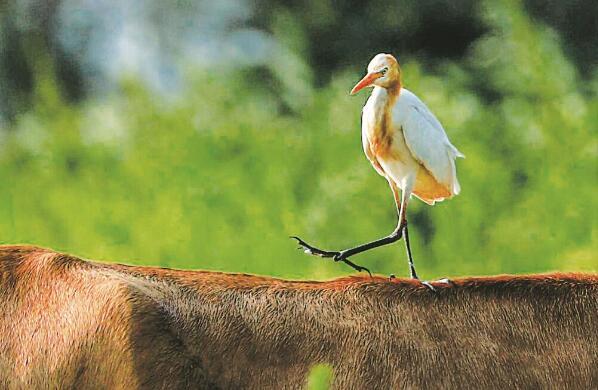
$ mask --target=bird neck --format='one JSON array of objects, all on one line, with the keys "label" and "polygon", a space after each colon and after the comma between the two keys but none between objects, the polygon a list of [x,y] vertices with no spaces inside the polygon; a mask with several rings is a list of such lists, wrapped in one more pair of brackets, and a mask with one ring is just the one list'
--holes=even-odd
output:
[{"label": "bird neck", "polygon": [[399,82],[398,82],[386,87],[382,87],[376,86],[372,94],[374,115],[376,124],[371,130],[371,141],[375,144],[381,147],[390,146],[393,134],[392,129],[392,111],[400,92],[401,86]]},{"label": "bird neck", "polygon": [[400,80],[393,81],[390,85],[385,88],[389,98],[389,100],[396,101],[399,95],[400,91],[402,87],[402,84]]},{"label": "bird neck", "polygon": [[374,99],[374,103],[375,111],[381,116],[385,116],[392,111],[392,108],[395,104],[398,97],[400,93],[401,87],[401,83],[398,81],[386,87],[375,86],[374,90],[372,95]]}]

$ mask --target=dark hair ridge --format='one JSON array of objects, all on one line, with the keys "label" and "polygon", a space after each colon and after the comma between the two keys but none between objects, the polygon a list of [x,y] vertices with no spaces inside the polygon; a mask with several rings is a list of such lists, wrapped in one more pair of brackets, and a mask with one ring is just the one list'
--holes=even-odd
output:
[{"label": "dark hair ridge", "polygon": [[456,279],[451,285],[436,284],[437,294],[410,280],[362,277],[347,277],[325,282],[289,281],[256,276],[95,263],[37,247],[0,246],[0,388],[170,388],[275,389],[304,387],[309,369],[320,362],[332,365],[334,389],[399,388],[598,388],[598,274],[557,274]]}]

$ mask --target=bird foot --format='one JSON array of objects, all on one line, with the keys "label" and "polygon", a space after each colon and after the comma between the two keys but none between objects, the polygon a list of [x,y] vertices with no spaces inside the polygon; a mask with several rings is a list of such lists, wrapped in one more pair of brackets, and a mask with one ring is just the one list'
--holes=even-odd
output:
[{"label": "bird foot", "polygon": [[328,251],[317,248],[307,243],[299,237],[295,236],[291,236],[290,238],[297,240],[299,245],[298,249],[303,249],[304,253],[325,258],[334,258],[340,255],[340,251]]},{"label": "bird foot", "polygon": [[289,237],[298,241],[299,247],[298,249],[302,249],[306,254],[308,254],[325,258],[332,258],[336,262],[341,261],[354,269],[359,272],[364,271],[368,273],[371,277],[372,275],[369,269],[365,267],[357,265],[349,260],[344,251],[328,251],[317,248],[307,243],[299,237],[295,236]]},{"label": "bird foot", "polygon": [[439,283],[448,285],[452,285],[453,283],[448,278],[444,278],[442,279],[436,280],[431,282],[427,281],[420,281],[421,283],[432,291],[437,293],[437,289],[431,284],[434,283]]}]

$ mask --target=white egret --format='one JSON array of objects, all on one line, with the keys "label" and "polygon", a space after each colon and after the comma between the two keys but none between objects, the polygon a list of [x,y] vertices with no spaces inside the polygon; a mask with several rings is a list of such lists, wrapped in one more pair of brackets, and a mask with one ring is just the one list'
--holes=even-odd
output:
[{"label": "white egret", "polygon": [[375,56],[368,65],[366,76],[355,85],[351,92],[352,95],[369,86],[373,86],[373,91],[363,109],[362,116],[362,139],[364,152],[376,171],[387,179],[394,196],[399,217],[397,226],[391,234],[380,239],[352,248],[340,251],[328,251],[319,249],[308,244],[300,238],[295,237],[306,253],[318,256],[332,258],[336,261],[342,261],[359,271],[370,271],[348,260],[351,256],[371,249],[398,241],[404,235],[411,277],[418,279],[410,249],[407,219],[407,207],[412,194],[429,205],[452,197],[460,192],[460,186],[457,178],[455,162],[457,157],[464,157],[449,140],[440,122],[420,99],[410,91],[404,88],[401,81],[401,67],[393,55],[381,53]]}]

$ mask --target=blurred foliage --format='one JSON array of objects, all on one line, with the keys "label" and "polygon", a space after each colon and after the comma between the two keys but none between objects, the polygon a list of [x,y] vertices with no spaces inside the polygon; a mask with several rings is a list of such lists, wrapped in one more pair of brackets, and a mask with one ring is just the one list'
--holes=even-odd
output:
[{"label": "blurred foliage", "polygon": [[[87,1],[65,0],[0,0],[0,121],[13,122],[15,117],[31,108],[35,77],[31,62],[36,53],[45,52],[51,57],[58,86],[66,101],[77,102],[111,89],[120,68],[132,68],[145,83],[158,88],[177,88],[179,81],[177,67],[182,62],[200,63],[229,62],[238,67],[257,62],[277,65],[267,71],[278,78],[289,61],[298,56],[309,66],[295,71],[313,70],[311,77],[316,86],[326,86],[337,72],[349,69],[356,71],[377,52],[397,53],[400,59],[415,59],[428,71],[435,72],[447,60],[462,62],[472,44],[489,30],[478,0],[284,0],[203,0],[171,3],[158,0],[105,0]],[[590,80],[598,59],[598,2],[591,0],[519,0],[516,5],[524,8],[537,20],[554,28],[563,40],[563,50],[577,67],[583,79]],[[288,76],[286,81],[299,81]]]},{"label": "blurred foliage", "polygon": [[[186,87],[177,99],[162,99],[136,79],[122,80],[120,91],[107,98],[89,98],[74,105],[59,87],[52,59],[40,56],[28,64],[34,69],[32,106],[0,133],[0,239],[2,243],[32,242],[92,258],[168,266],[258,273],[289,277],[325,277],[354,273],[346,266],[302,254],[287,236],[296,234],[324,248],[339,249],[388,234],[397,222],[392,196],[384,179],[377,175],[362,154],[360,136],[360,111],[367,94],[350,97],[347,93],[361,75],[357,70],[336,71],[324,87],[313,87],[312,70],[304,59],[305,35],[294,40],[294,14],[279,13],[273,29],[284,47],[277,60],[263,68],[188,70]],[[598,74],[582,80],[575,65],[565,56],[559,35],[541,23],[532,21],[518,1],[486,2],[480,10],[485,32],[461,58],[444,60],[432,74],[419,61],[401,56],[406,86],[420,96],[441,120],[454,144],[468,157],[457,164],[463,194],[432,208],[413,200],[409,213],[413,250],[419,273],[427,278],[455,275],[533,272],[556,270],[598,270],[596,218],[598,91]],[[407,275],[403,242],[359,256],[355,261],[377,272]]]}]

